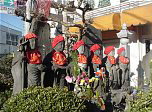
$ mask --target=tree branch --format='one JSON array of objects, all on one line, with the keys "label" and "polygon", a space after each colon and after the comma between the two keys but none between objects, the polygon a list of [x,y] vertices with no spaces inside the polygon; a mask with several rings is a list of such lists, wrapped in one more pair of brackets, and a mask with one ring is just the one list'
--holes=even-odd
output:
[{"label": "tree branch", "polygon": [[56,2],[52,1],[51,4],[51,8],[53,8],[57,9],[62,8],[64,10],[68,10],[66,11],[72,12],[76,11],[76,8],[78,8],[74,6],[70,7],[67,7],[69,6]]}]

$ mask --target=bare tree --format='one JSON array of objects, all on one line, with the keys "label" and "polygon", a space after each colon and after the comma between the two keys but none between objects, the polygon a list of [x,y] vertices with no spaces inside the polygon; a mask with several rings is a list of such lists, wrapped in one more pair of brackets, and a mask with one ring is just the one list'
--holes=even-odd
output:
[{"label": "bare tree", "polygon": [[[72,13],[79,16],[82,18],[82,24],[68,23],[66,23],[62,21],[62,17],[57,15],[51,14],[50,13],[49,20],[52,21],[57,22],[65,26],[66,27],[78,27],[79,29],[80,34],[78,35],[80,35],[78,40],[80,40],[83,33],[84,35],[85,31],[85,30],[87,26],[88,22],[87,20],[86,22],[85,16],[86,12],[90,10],[92,10],[92,9],[89,4],[85,2],[85,3],[84,2],[84,0],[78,0],[78,5],[76,6],[74,6],[74,1],[71,1],[67,3],[67,5],[52,1],[51,6],[52,8],[61,9],[61,11],[65,11],[65,10],[70,12],[74,12]],[[82,15],[76,12],[76,9],[78,9],[82,11]],[[84,6],[85,7],[81,7],[82,3],[83,3],[84,3]],[[66,33],[68,34],[71,32],[68,32],[68,29]]]}]

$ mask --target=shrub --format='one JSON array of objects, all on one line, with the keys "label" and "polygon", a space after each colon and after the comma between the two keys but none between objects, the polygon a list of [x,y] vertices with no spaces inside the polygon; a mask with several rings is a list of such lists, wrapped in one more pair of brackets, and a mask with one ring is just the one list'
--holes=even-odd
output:
[{"label": "shrub", "polygon": [[57,88],[53,88],[47,87],[49,88],[36,87],[32,87],[24,90],[19,94],[15,96],[10,98],[6,103],[4,106],[4,108],[5,112],[84,112],[86,108],[85,103],[84,105],[85,100],[78,98],[72,91],[68,91],[66,88],[62,89],[55,87]]},{"label": "shrub", "polygon": [[131,103],[131,107],[129,112],[152,112],[152,89],[148,92],[141,92],[137,94],[137,99],[133,100]]},{"label": "shrub", "polygon": [[9,55],[5,56],[1,58],[0,59],[0,64],[1,62],[0,67],[0,73],[8,75],[12,74],[11,73],[11,65],[13,57]]},{"label": "shrub", "polygon": [[7,90],[5,89],[7,89],[11,88],[13,84],[13,77],[11,75],[1,74],[0,72],[0,89],[1,87],[0,92]]},{"label": "shrub", "polygon": [[131,104],[130,111],[128,112],[152,112],[152,59],[150,62],[150,91],[149,89],[147,93],[147,91],[145,92],[141,91],[141,92],[137,94],[137,99],[132,101]]},{"label": "shrub", "polygon": [[131,104],[129,109],[130,110],[126,112],[152,112],[152,59],[150,62],[150,79],[151,77],[150,82],[150,88],[147,93],[147,91],[143,92],[145,91],[140,91],[137,95],[137,99],[134,100],[129,103]]},{"label": "shrub", "polygon": [[5,89],[5,91],[0,92],[0,109],[3,108],[3,104],[8,100],[9,97],[10,99],[12,92],[12,90],[8,89],[9,90]]},{"label": "shrub", "polygon": [[2,85],[6,85],[11,86],[13,83],[13,79],[11,73],[11,67],[12,59],[14,59],[10,56],[5,56],[1,58],[0,59],[0,87]]},{"label": "shrub", "polygon": [[3,106],[3,105],[8,99],[9,98],[11,97],[12,91],[10,88],[12,87],[13,83],[13,78],[11,74],[11,69],[12,57],[8,55],[9,56],[5,56],[1,58],[0,59],[0,110]]}]

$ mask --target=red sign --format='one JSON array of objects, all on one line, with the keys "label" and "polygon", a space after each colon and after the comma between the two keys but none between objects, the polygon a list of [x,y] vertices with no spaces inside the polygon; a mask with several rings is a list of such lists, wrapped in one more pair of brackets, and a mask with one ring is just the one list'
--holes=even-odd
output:
[{"label": "red sign", "polygon": [[47,17],[49,16],[50,12],[51,5],[51,1],[49,0],[37,0],[38,8],[38,13],[43,14]]}]

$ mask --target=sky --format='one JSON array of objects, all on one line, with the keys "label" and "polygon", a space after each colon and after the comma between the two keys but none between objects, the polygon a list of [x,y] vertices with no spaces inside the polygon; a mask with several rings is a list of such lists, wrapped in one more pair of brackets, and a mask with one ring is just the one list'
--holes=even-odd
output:
[{"label": "sky", "polygon": [[13,29],[21,31],[23,35],[23,30],[24,32],[23,28],[24,30],[24,21],[21,20],[21,18],[14,15],[13,17],[13,15],[5,14],[0,13],[0,25],[3,25]]}]

